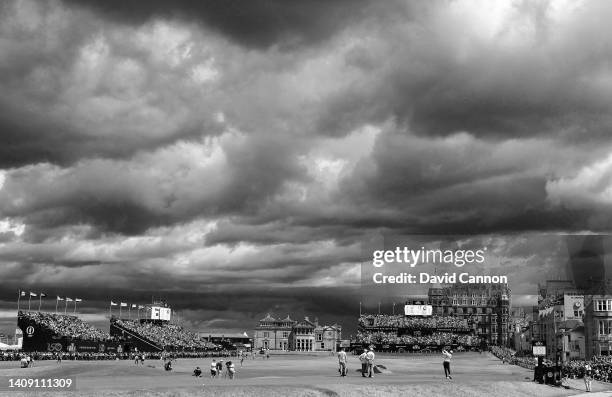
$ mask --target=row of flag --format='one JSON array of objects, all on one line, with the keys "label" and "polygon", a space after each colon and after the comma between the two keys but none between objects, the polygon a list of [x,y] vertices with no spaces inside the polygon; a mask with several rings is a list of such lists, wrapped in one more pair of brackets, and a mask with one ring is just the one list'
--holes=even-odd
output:
[{"label": "row of flag", "polygon": [[[29,293],[29,297],[38,297],[39,295],[37,293],[33,292],[30,291]],[[20,291],[20,297],[23,297],[28,296],[28,294],[26,294],[26,291]],[[40,293],[40,297],[46,297],[47,295],[45,293],[41,292]]]},{"label": "row of flag", "polygon": [[111,301],[110,304],[111,308],[113,306],[127,307],[131,308],[144,309],[145,309],[145,306],[134,304],[129,305],[128,303],[122,302],[116,303],[118,302]]},{"label": "row of flag", "polygon": [[59,296],[57,296],[56,300],[59,301],[63,301],[65,300],[67,302],[82,302],[82,299],[78,298],[74,298],[74,300],[71,298],[67,297],[63,298]]},{"label": "row of flag", "polygon": [[[24,296],[35,297],[44,298],[48,295],[43,292],[37,293],[29,291],[29,294],[26,294],[26,291],[20,291],[20,297],[26,297]],[[77,302],[82,302],[82,299],[78,298],[73,298],[56,296],[56,301]]]}]

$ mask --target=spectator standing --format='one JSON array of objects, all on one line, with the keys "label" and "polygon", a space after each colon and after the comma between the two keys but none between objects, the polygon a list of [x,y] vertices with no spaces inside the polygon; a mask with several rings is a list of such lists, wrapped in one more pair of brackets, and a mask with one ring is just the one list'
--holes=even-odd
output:
[{"label": "spectator standing", "polygon": [[359,359],[361,363],[362,368],[361,373],[362,373],[362,377],[364,377],[366,376],[367,368],[367,350],[364,350],[360,356],[359,355]]},{"label": "spectator standing", "polygon": [[234,363],[230,361],[229,363],[228,361],[228,374],[230,379],[234,379],[234,376],[236,371]]},{"label": "spectator standing", "polygon": [[347,357],[346,353],[343,348],[341,348],[339,353],[338,354],[338,360],[339,364],[340,376],[346,376],[347,371],[346,367],[347,361]]},{"label": "spectator standing", "polygon": [[211,378],[214,378],[217,374],[217,364],[215,359],[213,359],[211,363],[210,368]]},{"label": "spectator standing", "polygon": [[366,354],[366,358],[368,374],[368,377],[373,377],[373,368],[375,357],[375,353],[374,355],[373,349],[370,348]]},{"label": "spectator standing", "polygon": [[591,387],[593,376],[593,371],[591,366],[588,362],[585,364],[584,371],[585,369],[584,378],[585,387],[587,392],[591,392]]}]

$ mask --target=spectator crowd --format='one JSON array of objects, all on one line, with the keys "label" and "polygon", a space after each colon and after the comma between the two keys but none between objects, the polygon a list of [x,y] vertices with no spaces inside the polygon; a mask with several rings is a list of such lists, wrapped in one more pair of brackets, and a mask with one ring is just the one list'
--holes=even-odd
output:
[{"label": "spectator crowd", "polygon": [[491,346],[490,349],[491,353],[504,362],[510,364],[520,366],[527,369],[533,369],[536,364],[536,359],[533,357],[521,356],[517,356],[515,352],[507,347],[495,346]]},{"label": "spectator crowd", "polygon": [[59,336],[85,340],[98,341],[105,341],[113,339],[109,334],[90,325],[75,316],[65,315],[52,313],[34,312],[21,312],[20,315],[27,320],[34,323],[39,327]]},{"label": "spectator crowd", "polygon": [[[50,352],[31,352],[27,353],[19,352],[0,352],[0,361],[19,361],[26,354],[30,356],[35,361],[58,360],[59,357],[62,360],[96,361],[97,360],[134,360],[134,353],[113,353],[109,352],[101,353],[97,352],[73,353],[64,352],[60,353]],[[213,352],[172,352],[174,353],[160,352],[146,353],[146,358],[152,360],[162,360],[171,357],[172,359],[183,358],[196,358],[219,357],[237,357],[237,351],[230,351],[224,350]]]},{"label": "spectator crowd", "polygon": [[359,326],[363,328],[393,328],[413,330],[434,330],[442,328],[470,331],[467,320],[454,317],[446,316],[418,317],[409,317],[401,315],[379,315],[361,315],[359,319]]},{"label": "spectator crowd", "polygon": [[588,363],[592,370],[592,376],[594,380],[612,383],[612,356],[594,356],[590,361],[580,360],[571,360],[564,368],[565,372],[569,377],[576,378],[584,378],[586,365]]},{"label": "spectator crowd", "polygon": [[418,345],[424,347],[428,346],[433,347],[452,345],[457,345],[466,347],[479,346],[479,338],[468,335],[446,332],[436,332],[426,335],[405,335],[399,336],[395,333],[391,332],[364,332],[358,331],[355,342],[361,344],[373,344]]},{"label": "spectator crowd", "polygon": [[142,322],[127,320],[116,319],[116,324],[126,330],[144,338],[163,348],[178,349],[205,349],[210,347],[208,343],[200,340],[199,336],[195,333],[187,330],[176,324],[169,323],[159,324],[148,322]]}]

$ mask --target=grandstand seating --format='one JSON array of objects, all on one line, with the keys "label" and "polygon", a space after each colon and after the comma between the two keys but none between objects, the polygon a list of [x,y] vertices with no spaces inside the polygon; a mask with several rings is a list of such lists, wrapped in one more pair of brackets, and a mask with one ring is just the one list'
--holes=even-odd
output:
[{"label": "grandstand seating", "polygon": [[66,337],[76,339],[95,341],[104,341],[112,339],[110,334],[100,330],[85,322],[75,316],[40,312],[20,312],[20,316],[25,320],[34,323],[42,329],[50,333],[60,337]]},{"label": "grandstand seating", "polygon": [[469,335],[446,332],[434,332],[428,335],[413,336],[409,335],[398,336],[397,334],[389,332],[358,332],[355,342],[361,344],[404,344],[409,345],[434,346],[459,345],[464,346],[477,346],[479,341],[477,337],[473,337]]},{"label": "grandstand seating", "polygon": [[470,329],[465,319],[445,316],[419,317],[409,317],[401,315],[382,315],[361,315],[359,319],[359,327],[366,329],[386,328],[393,329],[422,330],[436,330],[442,328],[447,328],[459,331],[469,331]]},{"label": "grandstand seating", "polygon": [[115,325],[129,332],[142,339],[149,341],[162,348],[167,349],[205,349],[211,347],[205,341],[201,341],[198,335],[176,324],[168,323],[141,322],[137,321],[121,319],[113,319]]}]

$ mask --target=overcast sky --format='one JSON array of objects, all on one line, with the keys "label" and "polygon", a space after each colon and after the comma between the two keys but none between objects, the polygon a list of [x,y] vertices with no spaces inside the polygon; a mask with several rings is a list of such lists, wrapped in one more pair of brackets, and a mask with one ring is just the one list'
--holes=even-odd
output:
[{"label": "overcast sky", "polygon": [[102,324],[110,299],[146,304],[154,296],[166,298],[194,329],[250,330],[265,314],[319,317],[354,330],[360,299],[360,263],[368,259],[363,247],[383,234],[456,234],[486,237],[498,256],[481,271],[505,268],[517,303],[533,303],[537,281],[563,276],[559,232],[608,232],[612,224],[612,2],[606,1],[291,1],[286,0],[216,1],[23,1],[0,2],[0,331],[13,328],[18,288],[81,298],[89,319]]}]

